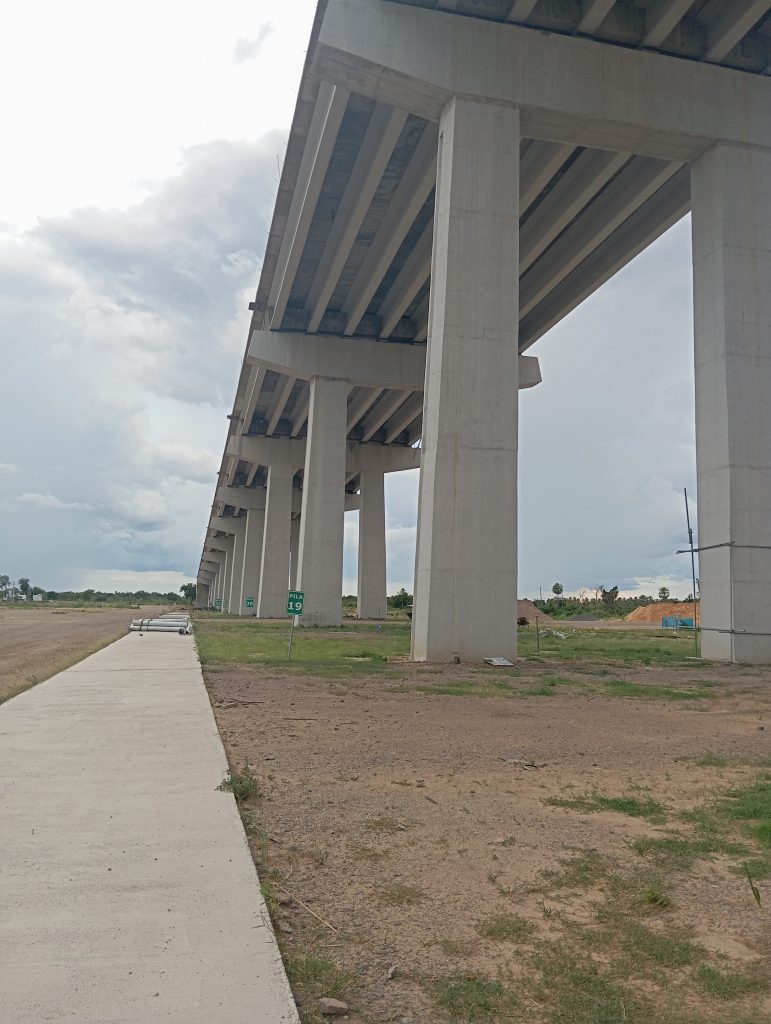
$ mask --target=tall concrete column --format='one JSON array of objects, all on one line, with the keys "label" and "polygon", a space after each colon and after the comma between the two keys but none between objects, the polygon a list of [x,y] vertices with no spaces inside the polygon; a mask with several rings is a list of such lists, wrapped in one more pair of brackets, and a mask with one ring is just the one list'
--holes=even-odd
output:
[{"label": "tall concrete column", "polygon": [[209,583],[199,579],[197,582],[195,607],[198,609],[204,609],[208,607],[209,603]]},{"label": "tall concrete column", "polygon": [[243,614],[241,606],[241,591],[243,572],[246,526],[246,519],[242,517],[234,517],[232,526],[234,530],[233,565],[230,581],[230,591],[228,597],[228,610],[235,615]]},{"label": "tall concrete column", "polygon": [[[264,510],[249,509],[247,512],[245,534],[243,562],[241,578],[240,606],[242,615],[256,615],[259,595],[265,516]],[[246,607],[246,597],[251,597],[254,603],[250,609]]]},{"label": "tall concrete column", "polygon": [[692,166],[693,254],[695,331],[696,435],[698,486],[698,533],[701,597],[702,651],[705,658],[752,663],[771,663],[771,526],[771,151],[719,143]]},{"label": "tall concrete column", "polygon": [[384,497],[384,472],[374,469],[365,469],[360,472],[360,499],[358,555],[358,588],[357,609],[358,617],[368,619],[385,619],[387,615],[385,520]]},{"label": "tall concrete column", "polygon": [[517,501],[518,319],[519,110],[454,96],[441,111],[424,409],[412,651],[414,660],[478,659],[498,655],[514,658],[516,650]]},{"label": "tall concrete column", "polygon": [[276,618],[285,616],[289,574],[290,530],[292,506],[292,486],[294,470],[290,462],[279,462],[269,466],[263,541],[259,597],[257,613],[260,618]]},{"label": "tall concrete column", "polygon": [[290,542],[290,589],[294,590],[297,589],[297,574],[299,559],[300,526],[301,518],[298,513],[291,521]]},{"label": "tall concrete column", "polygon": [[311,383],[301,517],[298,576],[298,588],[305,591],[305,609],[300,621],[304,626],[340,624],[342,611],[342,582],[344,526],[347,407],[348,382],[342,380],[314,378]]},{"label": "tall concrete column", "polygon": [[221,589],[222,611],[229,612],[230,608],[229,602],[231,581],[233,569],[233,556],[235,539],[233,535],[229,535],[224,537],[217,537],[217,545],[225,551],[225,558],[221,575]]}]

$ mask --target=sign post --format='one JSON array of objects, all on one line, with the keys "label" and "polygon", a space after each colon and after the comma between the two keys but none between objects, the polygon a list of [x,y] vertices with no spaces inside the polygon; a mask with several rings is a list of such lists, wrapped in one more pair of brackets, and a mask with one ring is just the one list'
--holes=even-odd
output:
[{"label": "sign post", "polygon": [[222,610],[222,599],[218,597],[219,598],[216,598],[214,603],[215,609],[215,610],[220,611]]},{"label": "sign post", "polygon": [[298,618],[303,613],[304,597],[304,591],[289,591],[287,601],[287,614],[291,615],[290,624],[290,630],[288,650],[288,660],[291,660],[293,633]]},{"label": "sign post", "polygon": [[245,599],[245,607],[251,610],[254,606],[254,596],[247,596]]}]

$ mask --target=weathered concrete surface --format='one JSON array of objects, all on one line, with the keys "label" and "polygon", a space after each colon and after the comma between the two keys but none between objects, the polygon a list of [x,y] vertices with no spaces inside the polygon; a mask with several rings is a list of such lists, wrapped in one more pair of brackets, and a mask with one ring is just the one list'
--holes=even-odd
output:
[{"label": "weathered concrete surface", "polygon": [[0,1001],[3,1020],[17,1024],[146,1024],[163,1021],[184,1024],[279,1024],[298,1020],[232,795],[216,790],[228,768],[203,684],[192,637],[132,634],[2,706],[0,713]]}]

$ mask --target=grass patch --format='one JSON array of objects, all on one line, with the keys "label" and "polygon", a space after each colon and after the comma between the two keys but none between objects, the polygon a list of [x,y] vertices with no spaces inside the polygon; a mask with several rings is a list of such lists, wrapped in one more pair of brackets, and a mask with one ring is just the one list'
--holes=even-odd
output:
[{"label": "grass patch", "polygon": [[691,941],[690,937],[682,933],[666,934],[659,933],[639,923],[623,919],[619,927],[622,948],[637,962],[640,958],[644,958],[661,967],[676,968],[692,965],[704,951]]},{"label": "grass patch", "polygon": [[245,766],[241,772],[235,772],[231,769],[217,788],[222,791],[232,792],[238,803],[261,797],[261,790],[258,782],[249,767]]},{"label": "grass patch", "polygon": [[390,692],[404,693],[409,692],[417,692],[432,695],[487,698],[498,697],[511,698],[517,695],[511,686],[506,683],[462,681],[452,681],[452,682],[433,684],[406,684],[385,688]]},{"label": "grass patch", "polygon": [[285,965],[292,987],[297,989],[305,1001],[315,1000],[323,997],[340,998],[353,986],[353,976],[326,956],[312,953],[302,953],[286,957]]},{"label": "grass patch", "polygon": [[618,797],[608,797],[596,791],[573,798],[552,797],[545,800],[548,805],[571,809],[584,812],[598,812],[607,811],[624,814],[632,817],[643,818],[652,822],[661,822],[666,820],[663,806],[651,797],[641,798],[627,795]]},{"label": "grass patch", "polygon": [[477,930],[482,937],[497,941],[522,942],[528,939],[534,932],[534,925],[529,921],[515,914],[501,914],[484,919],[477,926]]},{"label": "grass patch", "polygon": [[510,1019],[510,1015],[518,1008],[519,1002],[514,993],[507,989],[502,982],[479,975],[474,976],[458,974],[435,979],[432,986],[435,1000],[438,1006],[451,1016],[453,1021],[474,1022],[495,1022],[501,1019]]},{"label": "grass patch", "polygon": [[619,679],[610,679],[603,682],[602,686],[605,693],[611,696],[672,701],[687,701],[708,699],[714,696],[708,689],[684,689],[661,685],[633,683]]},{"label": "grass patch", "polygon": [[634,991],[613,976],[610,969],[603,969],[590,960],[585,960],[565,950],[561,944],[553,943],[546,947],[545,953],[535,961],[542,975],[534,988],[537,998],[550,1007],[550,1020],[556,1024],[661,1024],[662,1020],[647,1001],[635,995]]},{"label": "grass patch", "polygon": [[[660,664],[685,664],[693,655],[693,636],[674,637],[659,630],[634,630],[580,629],[560,640],[551,630],[540,635],[540,655],[553,659],[611,659],[625,663]],[[518,650],[522,657],[534,657],[538,655],[535,629],[520,631],[518,635]]]},{"label": "grass patch", "polygon": [[408,906],[415,905],[423,900],[424,894],[419,888],[394,882],[379,883],[373,887],[374,896],[380,904],[394,906]]},{"label": "grass patch", "polygon": [[665,909],[672,905],[672,899],[657,880],[652,880],[635,894],[634,899],[635,903],[641,906],[656,909]]},{"label": "grass patch", "polygon": [[649,837],[639,837],[631,846],[641,856],[650,859],[659,866],[666,869],[681,871],[689,869],[697,859],[708,859],[715,854],[741,855],[747,852],[747,847],[714,833],[705,833],[690,838],[678,833],[672,832],[663,836]]},{"label": "grass patch", "polygon": [[[540,872],[539,876],[550,889],[569,889],[590,888],[608,874],[608,863],[596,850],[586,850],[577,855],[559,860],[561,869],[546,869]],[[543,887],[537,886],[535,891],[539,891]]]},{"label": "grass patch", "polygon": [[377,862],[389,856],[389,851],[381,851],[369,846],[363,844],[353,843],[349,846],[350,854],[355,860],[365,862]]},{"label": "grass patch", "polygon": [[745,973],[730,970],[722,971],[715,967],[705,964],[701,964],[696,973],[696,979],[698,984],[703,991],[716,998],[723,999],[733,999],[750,994],[765,992],[769,986],[769,980],[751,972]]}]

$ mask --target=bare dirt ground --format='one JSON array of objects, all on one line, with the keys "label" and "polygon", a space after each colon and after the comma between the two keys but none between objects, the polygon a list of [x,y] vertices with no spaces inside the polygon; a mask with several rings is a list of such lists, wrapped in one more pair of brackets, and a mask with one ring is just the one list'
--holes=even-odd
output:
[{"label": "bare dirt ground", "polygon": [[[681,860],[678,843],[702,842],[681,814],[708,806],[733,787],[751,785],[771,752],[771,673],[732,666],[615,667],[625,682],[698,689],[710,699],[692,701],[611,697],[580,690],[588,669],[585,662],[520,663],[512,677],[512,697],[453,696],[420,692],[415,687],[463,681],[463,665],[434,669],[405,664],[399,677],[367,676],[346,679],[285,675],[267,667],[223,667],[207,673],[207,683],[233,771],[253,771],[263,793],[247,829],[306,1022],[318,1020],[317,996],[336,994],[350,1003],[350,1021],[372,1024],[431,1024],[510,1021],[618,1024],[771,1021],[768,988],[750,979],[769,975],[771,883],[761,881],[761,908],[732,856],[717,849]],[[644,813],[589,806],[603,798],[631,797]],[[712,992],[728,977],[744,979],[729,995]],[[664,843],[659,853],[645,853],[647,840]],[[524,695],[540,682],[552,695]]]},{"label": "bare dirt ground", "polygon": [[141,611],[123,608],[96,608],[84,610],[73,608],[26,608],[0,607],[0,701],[65,669],[125,633],[132,618],[141,615],[151,615],[163,610],[159,607],[143,607]]}]

